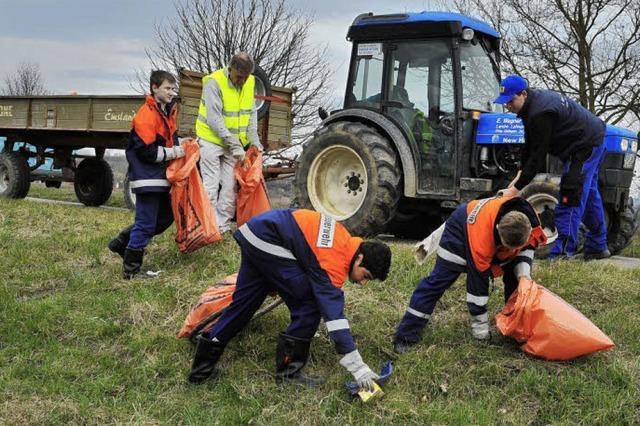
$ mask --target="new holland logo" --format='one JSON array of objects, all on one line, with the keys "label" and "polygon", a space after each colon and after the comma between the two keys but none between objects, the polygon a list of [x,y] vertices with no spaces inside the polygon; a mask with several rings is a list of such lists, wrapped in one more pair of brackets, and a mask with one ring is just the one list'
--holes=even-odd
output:
[{"label": "new holland logo", "polygon": [[333,244],[336,222],[332,217],[323,215],[322,213],[320,221],[320,227],[318,235],[317,243],[317,247],[324,248],[332,248]]}]

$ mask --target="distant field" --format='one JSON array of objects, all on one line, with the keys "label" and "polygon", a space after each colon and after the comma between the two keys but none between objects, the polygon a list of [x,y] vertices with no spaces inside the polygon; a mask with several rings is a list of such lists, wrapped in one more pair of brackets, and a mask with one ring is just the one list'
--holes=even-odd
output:
[{"label": "distant field", "polygon": [[[322,325],[313,345],[309,373],[326,377],[328,382],[316,390],[276,386],[272,377],[276,336],[289,322],[284,306],[252,323],[243,334],[229,345],[220,363],[221,373],[217,380],[196,388],[185,383],[192,356],[191,344],[175,336],[192,304],[208,285],[239,268],[238,249],[230,239],[187,256],[179,254],[172,239],[173,228],[152,242],[145,259],[149,266],[166,271],[153,281],[125,281],[120,278],[121,260],[106,250],[107,241],[133,219],[131,212],[0,199],[0,424],[88,424],[121,423],[160,424],[493,424],[640,424],[640,271],[582,262],[538,262],[533,277],[579,309],[617,343],[615,350],[564,363],[547,362],[524,355],[513,341],[495,336],[491,344],[479,344],[471,337],[462,278],[442,299],[419,347],[407,355],[396,358],[391,349],[391,335],[417,282],[432,267],[415,265],[409,244],[392,243],[393,267],[387,283],[374,282],[365,287],[346,284],[346,312],[364,359],[374,367],[391,358],[397,368],[381,400],[367,404],[351,401],[342,387],[349,377],[337,363],[337,358]],[[492,315],[501,308],[501,283],[497,281],[489,303]],[[638,238],[626,254],[640,256]],[[31,195],[49,195],[49,191],[35,185]],[[57,193],[71,196],[67,189]]]}]

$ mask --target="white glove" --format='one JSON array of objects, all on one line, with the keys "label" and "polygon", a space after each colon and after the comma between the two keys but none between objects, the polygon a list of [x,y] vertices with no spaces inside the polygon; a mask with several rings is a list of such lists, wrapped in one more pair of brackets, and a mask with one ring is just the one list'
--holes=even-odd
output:
[{"label": "white glove", "polygon": [[252,146],[255,146],[258,150],[259,152],[263,152],[264,150],[263,145],[258,141],[254,141],[252,144]]},{"label": "white glove", "polygon": [[471,317],[471,323],[472,333],[473,337],[479,340],[490,340],[490,332],[489,327],[488,314],[484,314]]},{"label": "white glove", "polygon": [[434,231],[422,241],[415,245],[414,253],[414,257],[419,265],[423,264],[427,258],[436,253],[442,236],[444,232],[446,223],[444,223]]},{"label": "white glove", "polygon": [[379,379],[379,375],[373,372],[363,361],[357,349],[345,355],[339,362],[344,367],[352,374],[358,385],[362,389],[369,391],[373,391],[373,385],[375,380]]},{"label": "white glove", "polygon": [[175,159],[184,157],[185,156],[185,152],[183,147],[181,146],[174,146],[171,148],[164,148],[165,152],[165,160],[167,161]]},{"label": "white glove", "polygon": [[244,149],[239,139],[234,136],[229,136],[224,138],[225,144],[229,149],[232,155],[236,160],[241,161],[244,159],[245,153]]}]

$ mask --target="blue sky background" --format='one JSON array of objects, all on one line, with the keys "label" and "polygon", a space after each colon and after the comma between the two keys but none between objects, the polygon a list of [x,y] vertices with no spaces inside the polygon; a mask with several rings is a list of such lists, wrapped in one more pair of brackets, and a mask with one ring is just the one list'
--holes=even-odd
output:
[{"label": "blue sky background", "polygon": [[[47,87],[55,93],[64,94],[75,92],[86,94],[134,94],[133,84],[136,70],[149,68],[144,49],[154,45],[154,25],[170,18],[174,12],[174,0],[0,0],[0,86],[6,75],[14,71],[20,61],[38,62]],[[331,83],[335,96],[340,97],[344,89],[350,46],[345,40],[346,30],[356,15],[366,12],[383,13],[437,9],[442,2],[438,0],[389,1],[381,0],[327,0],[323,1],[301,0],[289,0],[290,7],[315,16],[315,25],[310,29],[312,44],[329,44],[328,64],[336,73]]]}]

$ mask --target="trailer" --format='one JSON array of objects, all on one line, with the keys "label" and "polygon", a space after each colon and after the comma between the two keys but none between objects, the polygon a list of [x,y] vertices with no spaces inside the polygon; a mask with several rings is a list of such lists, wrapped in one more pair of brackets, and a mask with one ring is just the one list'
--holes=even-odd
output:
[{"label": "trailer", "polygon": [[[42,181],[49,187],[60,187],[62,182],[73,182],[76,195],[79,201],[88,206],[100,206],[110,198],[114,185],[113,172],[104,157],[106,149],[126,149],[132,120],[137,110],[144,102],[144,95],[60,95],[55,96],[0,96],[0,137],[5,138],[0,157],[0,196],[7,198],[23,198],[27,196],[32,181]],[[278,149],[290,145],[292,120],[291,108],[293,89],[271,86],[262,70],[256,69],[256,97],[259,116],[259,134],[266,150]],[[195,122],[202,89],[201,78],[205,74],[181,69],[179,77],[178,116],[178,134],[182,137],[195,137]],[[124,187],[127,206],[133,207],[135,200],[125,179]],[[94,154],[83,153],[83,148],[93,148]],[[43,167],[47,161],[51,167]]]}]

